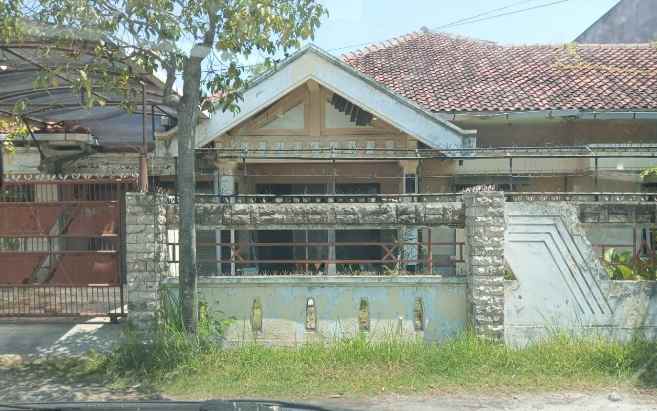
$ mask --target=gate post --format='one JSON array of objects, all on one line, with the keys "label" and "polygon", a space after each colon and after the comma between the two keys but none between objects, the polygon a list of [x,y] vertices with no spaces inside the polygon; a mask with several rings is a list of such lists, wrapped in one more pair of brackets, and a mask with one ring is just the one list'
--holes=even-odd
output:
[{"label": "gate post", "polygon": [[128,304],[128,314],[129,322],[140,331],[147,331],[154,323],[160,307],[160,297],[159,293],[161,278],[167,274],[166,223],[166,209],[159,195],[152,193],[126,193],[126,215],[125,220],[126,252]]},{"label": "gate post", "polygon": [[504,335],[504,232],[505,228],[504,203],[504,195],[500,192],[482,192],[463,193],[465,212],[465,263],[467,279],[467,296],[468,318],[477,335],[495,339],[502,339]]}]

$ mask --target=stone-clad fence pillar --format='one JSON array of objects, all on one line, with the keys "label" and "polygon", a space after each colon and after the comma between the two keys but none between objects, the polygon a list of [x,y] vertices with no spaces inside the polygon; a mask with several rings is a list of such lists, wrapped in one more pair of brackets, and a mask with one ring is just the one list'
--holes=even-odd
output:
[{"label": "stone-clad fence pillar", "polygon": [[126,193],[125,229],[126,237],[126,252],[128,303],[129,320],[136,328],[144,330],[150,327],[154,322],[159,306],[160,298],[159,293],[161,279],[168,270],[167,261],[166,228],[166,211],[164,199],[161,195],[150,193]]},{"label": "stone-clad fence pillar", "polygon": [[498,339],[502,339],[504,334],[504,237],[505,233],[504,196],[502,192],[476,192],[474,193],[464,193],[463,198],[465,209],[465,258],[467,281],[468,317],[477,335]]}]

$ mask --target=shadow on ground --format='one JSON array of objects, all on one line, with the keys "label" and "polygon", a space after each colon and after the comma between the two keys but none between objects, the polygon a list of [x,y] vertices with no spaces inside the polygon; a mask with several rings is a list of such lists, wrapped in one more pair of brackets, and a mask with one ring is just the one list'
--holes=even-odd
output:
[{"label": "shadow on ground", "polygon": [[138,386],[113,388],[113,382],[96,376],[80,377],[79,375],[67,376],[66,370],[55,370],[50,366],[43,364],[30,364],[6,367],[0,367],[0,402],[18,402],[79,401],[133,400],[144,399],[159,399],[159,395],[151,393]]},{"label": "shadow on ground", "polygon": [[0,322],[0,355],[17,355],[29,357],[57,355],[75,356],[82,355],[92,350],[99,352],[109,352],[114,345],[119,340],[124,324],[111,324],[108,318],[102,317],[97,317],[78,322],[64,321],[41,321],[37,322],[25,320],[7,321]]}]

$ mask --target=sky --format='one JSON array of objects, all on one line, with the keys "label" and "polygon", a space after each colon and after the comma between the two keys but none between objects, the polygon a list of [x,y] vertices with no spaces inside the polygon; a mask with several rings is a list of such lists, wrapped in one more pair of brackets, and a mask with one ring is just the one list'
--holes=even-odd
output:
[{"label": "sky", "polygon": [[[506,44],[561,44],[570,42],[618,2],[617,0],[521,0],[320,0],[328,8],[329,14],[316,34],[314,44],[335,54],[340,54],[357,49],[365,43],[377,42],[418,30],[423,26],[440,31]],[[557,3],[535,9],[478,22],[445,28],[439,28],[456,21],[493,10],[508,7],[480,17],[484,18],[492,15],[512,12],[527,8],[541,6],[550,3]]]}]

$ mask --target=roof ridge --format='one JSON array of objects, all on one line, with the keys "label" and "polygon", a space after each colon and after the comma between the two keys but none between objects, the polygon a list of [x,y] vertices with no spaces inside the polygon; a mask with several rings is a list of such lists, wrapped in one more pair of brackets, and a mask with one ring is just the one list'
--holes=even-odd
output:
[{"label": "roof ridge", "polygon": [[378,42],[374,42],[361,48],[341,55],[340,60],[346,60],[362,56],[369,53],[398,45],[403,43],[420,37],[427,33],[421,31],[415,31],[397,36]]},{"label": "roof ridge", "polygon": [[579,43],[573,42],[577,47],[600,48],[607,48],[612,49],[617,48],[622,49],[627,48],[631,49],[640,48],[657,48],[657,42],[631,43]]},{"label": "roof ridge", "polygon": [[450,39],[456,40],[460,40],[473,42],[487,44],[487,45],[504,46],[496,42],[491,40],[487,40],[469,36],[460,34],[441,31],[433,31],[429,30],[429,33],[435,35],[446,37]]}]

